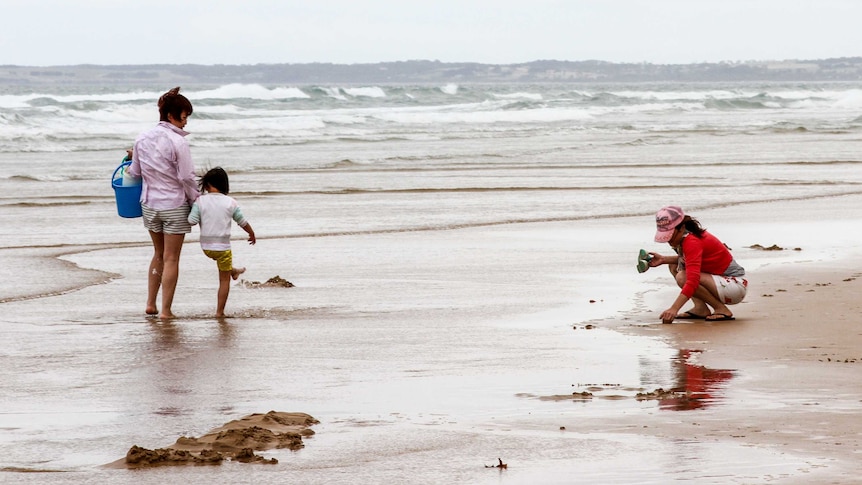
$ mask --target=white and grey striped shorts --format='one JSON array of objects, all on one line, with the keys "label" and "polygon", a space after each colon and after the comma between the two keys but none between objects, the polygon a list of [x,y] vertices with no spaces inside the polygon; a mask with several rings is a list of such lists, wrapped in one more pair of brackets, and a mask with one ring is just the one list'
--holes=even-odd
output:
[{"label": "white and grey striped shorts", "polygon": [[160,210],[153,209],[142,203],[143,222],[145,227],[149,230],[156,233],[175,234],[186,234],[191,232],[191,224],[187,221],[191,208],[187,203],[182,206],[174,209]]}]

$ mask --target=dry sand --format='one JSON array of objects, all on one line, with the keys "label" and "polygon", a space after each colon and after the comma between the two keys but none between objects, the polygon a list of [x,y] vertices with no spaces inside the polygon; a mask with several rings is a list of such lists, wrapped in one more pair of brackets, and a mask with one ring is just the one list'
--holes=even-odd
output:
[{"label": "dry sand", "polygon": [[725,384],[726,401],[707,412],[659,413],[656,422],[643,427],[643,432],[672,439],[729,440],[742,444],[764,446],[812,457],[832,464],[833,471],[846,469],[846,478],[857,479],[862,440],[862,319],[859,314],[862,309],[862,262],[856,259],[827,263],[802,263],[758,270],[752,277],[752,284],[744,303],[731,307],[737,319],[729,322],[677,321],[670,325],[632,326],[626,332],[663,336],[679,348],[696,350],[699,363],[709,369],[730,369],[734,376]]}]

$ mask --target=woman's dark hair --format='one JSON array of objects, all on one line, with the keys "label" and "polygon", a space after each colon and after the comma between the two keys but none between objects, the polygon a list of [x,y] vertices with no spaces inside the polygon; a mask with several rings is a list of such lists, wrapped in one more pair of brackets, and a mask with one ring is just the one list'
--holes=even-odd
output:
[{"label": "woman's dark hair", "polygon": [[169,121],[168,117],[169,113],[175,119],[180,121],[181,118],[184,111],[187,116],[193,114],[193,108],[191,102],[184,96],[179,93],[180,87],[175,87],[161,96],[158,101],[158,105],[160,116],[160,121]]},{"label": "woman's dark hair", "polygon": [[702,227],[698,221],[687,215],[685,215],[681,223],[676,226],[679,227],[685,227],[686,231],[693,234],[698,237],[702,236],[706,229]]},{"label": "woman's dark hair", "polygon": [[211,186],[223,194],[229,194],[229,181],[227,173],[220,167],[216,167],[207,171],[199,180],[199,187],[202,192],[207,186]]}]

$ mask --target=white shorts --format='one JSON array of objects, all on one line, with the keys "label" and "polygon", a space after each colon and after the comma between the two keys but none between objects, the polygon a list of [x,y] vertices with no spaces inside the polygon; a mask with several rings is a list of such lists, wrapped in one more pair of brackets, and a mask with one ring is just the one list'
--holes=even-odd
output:
[{"label": "white shorts", "polygon": [[731,305],[739,303],[743,300],[746,294],[748,282],[744,277],[736,277],[717,275],[713,275],[720,300],[727,305]]}]

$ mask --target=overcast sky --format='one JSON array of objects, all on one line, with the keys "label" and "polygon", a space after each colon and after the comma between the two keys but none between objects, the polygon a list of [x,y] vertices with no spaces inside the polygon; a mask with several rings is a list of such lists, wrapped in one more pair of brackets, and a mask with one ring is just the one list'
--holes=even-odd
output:
[{"label": "overcast sky", "polygon": [[500,64],[525,62],[541,59],[668,63],[832,58],[862,55],[862,0],[316,0],[2,0],[0,7],[0,65],[147,64],[241,64],[326,62],[351,64],[419,59]]}]

